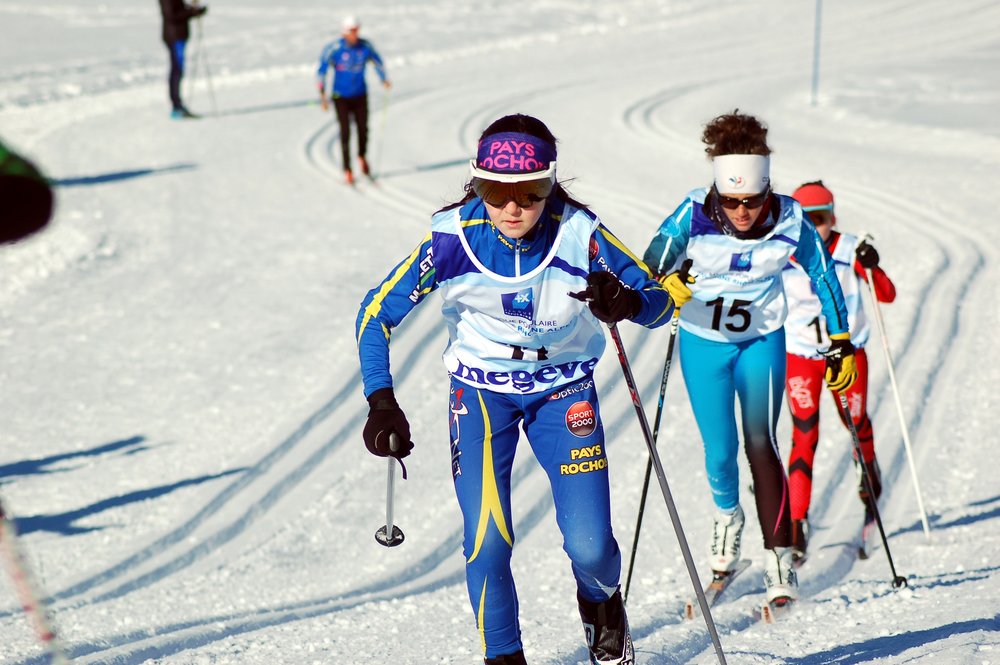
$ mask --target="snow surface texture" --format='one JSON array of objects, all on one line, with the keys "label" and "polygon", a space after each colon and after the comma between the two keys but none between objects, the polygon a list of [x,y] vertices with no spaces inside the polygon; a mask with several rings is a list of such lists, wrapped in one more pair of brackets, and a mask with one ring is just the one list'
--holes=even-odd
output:
[{"label": "snow surface texture", "polygon": [[[711,181],[699,134],[705,121],[739,106],[770,124],[774,186],[783,192],[820,177],[836,192],[840,229],[872,235],[900,297],[883,311],[932,535],[923,533],[881,344],[873,336],[871,410],[886,487],[882,511],[894,563],[910,587],[896,591],[881,543],[867,562],[853,556],[862,516],[847,434],[824,397],[813,503],[811,556],[800,572],[802,601],[787,620],[770,627],[750,618],[763,596],[758,528],[748,490],[745,556],[757,561],[713,611],[729,663],[1000,663],[1000,484],[992,464],[997,444],[998,227],[995,217],[1000,146],[1000,4],[992,0],[824,3],[818,96],[812,103],[814,3],[771,0],[514,0],[500,3],[376,0],[362,4],[215,0],[190,44],[186,99],[203,121],[170,121],[157,3],[128,0],[0,0],[0,136],[36,160],[55,182],[59,208],[50,229],[25,243],[0,249],[1,491],[17,521],[29,561],[52,600],[54,619],[74,663],[477,663],[482,659],[464,584],[458,507],[452,493],[446,424],[447,382],[439,357],[446,336],[434,301],[416,311],[392,338],[396,389],[417,441],[406,481],[397,480],[396,522],[407,535],[403,546],[385,550],[372,537],[384,520],[386,468],[360,442],[365,413],[352,332],[360,298],[426,234],[430,212],[459,195],[478,134],[493,118],[516,110],[541,116],[560,139],[560,176],[639,255],[657,226],[688,190]],[[570,571],[555,525],[546,480],[524,445],[515,468],[515,571],[528,662],[573,665],[587,660]],[[639,664],[715,663],[705,623],[680,618],[693,589],[655,481],[650,494],[628,607]],[[386,59],[394,88],[371,88],[371,159],[379,184],[341,185],[337,126],[316,104],[313,73],[318,52],[350,11]],[[699,438],[678,369],[670,381],[659,446],[695,561],[705,568],[711,506]],[[597,374],[608,435],[615,531],[628,561],[647,453],[612,347]],[[0,583],[0,662],[41,663],[46,660],[5,574]],[[652,422],[667,333],[623,325],[623,336]],[[791,425],[783,414],[778,440],[787,459]]]}]

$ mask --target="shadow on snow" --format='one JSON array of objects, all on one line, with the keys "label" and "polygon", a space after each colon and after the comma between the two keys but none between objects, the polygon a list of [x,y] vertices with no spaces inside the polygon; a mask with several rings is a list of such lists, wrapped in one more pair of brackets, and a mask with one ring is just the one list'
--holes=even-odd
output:
[{"label": "shadow on snow", "polygon": [[994,632],[1000,620],[1000,614],[993,617],[957,622],[936,627],[891,636],[879,637],[859,643],[838,646],[825,651],[798,658],[789,658],[783,662],[789,665],[816,665],[823,664],[850,665],[899,655],[908,650],[941,640],[947,640],[957,635],[979,632]]},{"label": "shadow on snow", "polygon": [[55,187],[66,187],[89,186],[115,182],[159,174],[193,170],[197,166],[192,163],[180,163],[174,165],[156,168],[145,168],[126,170],[95,175],[50,179],[49,183]]},{"label": "shadow on snow", "polygon": [[16,462],[10,464],[0,465],[0,479],[22,476],[36,475],[63,472],[71,469],[63,468],[51,468],[65,461],[102,455],[113,452],[121,452],[125,454],[133,454],[147,449],[145,436],[135,436],[130,438],[103,444],[90,449],[62,453],[43,458]]},{"label": "shadow on snow", "polygon": [[221,111],[211,114],[210,117],[218,117],[240,115],[244,115],[263,112],[310,106],[320,107],[318,99],[310,98],[309,99],[292,101],[271,103]]},{"label": "shadow on snow", "polygon": [[116,507],[160,497],[186,487],[193,486],[245,471],[241,468],[227,471],[217,474],[199,476],[169,484],[128,493],[102,500],[80,509],[49,515],[40,515],[25,517],[19,517],[14,520],[18,531],[22,535],[38,531],[47,531],[67,535],[74,535],[104,529],[104,526],[85,527],[75,525],[77,521]]}]

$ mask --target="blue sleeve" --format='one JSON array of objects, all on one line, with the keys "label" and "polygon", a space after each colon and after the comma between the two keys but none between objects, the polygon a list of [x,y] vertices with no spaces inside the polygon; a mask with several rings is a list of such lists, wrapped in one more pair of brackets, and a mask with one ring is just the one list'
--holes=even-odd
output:
[{"label": "blue sleeve", "polygon": [[617,276],[622,283],[636,291],[642,299],[642,306],[639,313],[630,320],[650,328],[659,327],[668,321],[673,310],[673,304],[667,291],[653,278],[649,268],[628,249],[623,243],[601,224],[595,231],[592,237],[597,243],[598,251],[591,259],[590,268],[591,272],[608,271]]},{"label": "blue sleeve", "polygon": [[389,358],[389,340],[393,329],[430,293],[437,288],[436,277],[432,258],[431,237],[429,233],[419,246],[406,258],[398,264],[380,284],[367,293],[362,302],[356,321],[356,332],[365,396],[380,388],[392,387]]},{"label": "blue sleeve", "polygon": [[326,78],[328,70],[333,59],[333,55],[335,48],[335,43],[331,42],[325,46],[321,54],[317,71],[317,81],[319,89],[325,89]]},{"label": "blue sleeve", "polygon": [[369,58],[374,64],[377,74],[382,82],[386,82],[386,73],[383,61],[381,57],[375,49],[371,46],[369,46]]},{"label": "blue sleeve", "polygon": [[825,244],[812,223],[802,219],[798,245],[793,256],[809,276],[821,303],[823,313],[826,319],[829,334],[849,332],[847,311],[842,289],[836,274],[834,262]]},{"label": "blue sleeve", "polygon": [[689,241],[694,201],[688,197],[674,212],[663,221],[650,243],[643,257],[644,261],[655,274],[662,275],[672,272],[679,263],[679,259],[684,255]]}]

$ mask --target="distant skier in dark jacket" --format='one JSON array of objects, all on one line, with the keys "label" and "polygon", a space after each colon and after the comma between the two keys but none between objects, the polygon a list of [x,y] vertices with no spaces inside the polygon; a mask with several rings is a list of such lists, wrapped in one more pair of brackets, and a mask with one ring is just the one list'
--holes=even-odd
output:
[{"label": "distant skier in dark jacket", "polygon": [[366,65],[370,61],[374,63],[376,71],[384,87],[388,89],[392,85],[387,77],[382,59],[370,43],[359,37],[360,23],[353,16],[347,16],[342,23],[342,36],[325,46],[321,54],[317,75],[317,83],[323,111],[329,110],[329,102],[326,93],[327,70],[333,69],[332,97],[339,126],[342,152],[342,161],[346,182],[351,185],[354,181],[349,149],[351,133],[350,120],[353,115],[358,131],[358,161],[361,172],[366,175],[370,175],[370,168],[366,158],[368,105],[365,78]]},{"label": "distant skier in dark jacket", "polygon": [[49,221],[53,208],[53,196],[51,188],[45,178],[35,166],[0,142],[0,244],[18,241],[42,229]]},{"label": "distant skier in dark jacket", "polygon": [[207,6],[199,6],[197,2],[188,5],[182,0],[159,0],[162,17],[162,38],[167,47],[170,56],[169,91],[172,108],[171,117],[177,119],[197,117],[184,106],[181,97],[181,81],[184,72],[186,43],[190,35],[189,23],[190,19],[204,15],[207,11]]}]

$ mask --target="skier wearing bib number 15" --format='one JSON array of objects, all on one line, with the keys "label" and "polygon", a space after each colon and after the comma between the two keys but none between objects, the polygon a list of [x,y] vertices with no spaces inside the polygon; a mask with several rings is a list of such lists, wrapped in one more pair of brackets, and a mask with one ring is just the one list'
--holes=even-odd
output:
[{"label": "skier wearing bib number 15", "polygon": [[[521,665],[526,664],[518,618],[518,601],[510,564],[515,535],[511,515],[511,474],[520,427],[550,482],[556,518],[576,583],[578,606],[593,663],[632,664],[635,659],[619,585],[622,557],[611,527],[608,464],[593,371],[606,345],[602,324],[628,319],[651,328],[667,323],[674,309],[667,292],[590,210],[572,199],[556,178],[556,140],[546,126],[535,117],[511,114],[492,123],[481,136],[463,199],[434,213],[427,237],[363,299],[356,326],[365,393],[371,407],[363,434],[367,448],[375,455],[403,458],[413,449],[408,422],[395,397],[389,367],[389,333],[435,289],[442,297],[442,314],[450,334],[443,359],[450,378],[451,471],[464,525],[463,550],[469,596],[486,664]],[[390,451],[389,436],[395,431],[403,445]]]},{"label": "skier wearing bib number 15", "polygon": [[[783,325],[787,310],[780,273],[793,255],[814,284],[828,324],[834,350],[827,360],[827,379],[831,389],[846,390],[855,375],[846,308],[831,258],[812,224],[805,218],[797,201],[772,191],[769,172],[771,150],[766,142],[767,128],[757,118],[737,111],[717,117],[705,126],[702,138],[713,166],[713,185],[691,191],[677,209],[662,223],[644,255],[644,262],[658,275],[680,310],[680,362],[691,405],[703,440],[707,475],[715,506],[710,551],[712,575],[719,580],[738,568],[745,515],[740,504],[738,469],[739,440],[734,401],[739,397],[744,445],[753,480],[755,502],[763,537],[765,582],[768,603],[777,608],[797,599],[798,587],[792,559],[788,484],[775,436],[785,377],[785,342]],[[677,267],[687,258],[693,262],[688,279],[683,280]]]},{"label": "skier wearing bib number 15", "polygon": [[[803,560],[807,552],[808,516],[811,500],[813,465],[819,434],[819,400],[822,389],[824,363],[823,358],[831,343],[821,305],[806,274],[796,262],[787,265],[782,275],[789,306],[789,315],[785,323],[787,358],[786,386],[793,425],[792,444],[788,467],[791,503],[793,558]],[[831,253],[839,282],[844,292],[858,375],[857,381],[845,392],[876,501],[881,493],[880,475],[875,455],[872,425],[867,412],[868,362],[864,346],[869,339],[870,327],[865,315],[862,294],[867,277],[865,271],[871,269],[875,294],[879,301],[889,303],[895,299],[895,286],[879,266],[879,254],[868,242],[852,235],[835,231],[834,196],[820,181],[803,184],[791,195],[799,202]],[[858,491],[865,508],[865,524],[869,529],[875,518],[868,506],[863,482]],[[842,410],[838,407],[837,412],[844,421]]]}]

